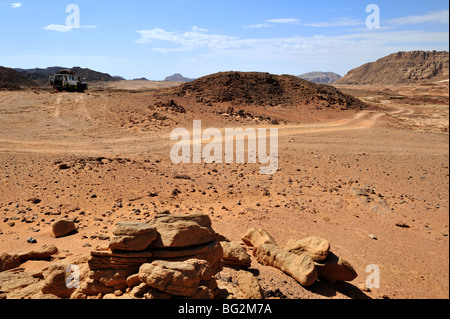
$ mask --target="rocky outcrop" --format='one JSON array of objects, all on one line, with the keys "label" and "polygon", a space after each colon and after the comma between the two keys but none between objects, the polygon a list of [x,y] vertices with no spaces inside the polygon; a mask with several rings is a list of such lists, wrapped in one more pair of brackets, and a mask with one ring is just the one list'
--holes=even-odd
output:
[{"label": "rocky outcrop", "polygon": [[408,52],[398,52],[382,58],[374,62],[365,64],[348,72],[344,77],[333,84],[387,84],[410,83],[440,81],[449,79],[449,52],[445,51],[410,51]]},{"label": "rocky outcrop", "polygon": [[317,237],[314,236],[299,240],[297,239],[291,239],[284,248],[286,250],[295,254],[300,255],[304,253],[310,255],[313,261],[321,261],[327,258],[330,250],[330,245],[328,241],[324,239]]},{"label": "rocky outcrop", "polygon": [[251,273],[247,271],[242,270],[238,272],[237,280],[238,280],[239,287],[243,294],[243,298],[246,299],[265,299],[264,297],[264,293],[258,281],[255,276]]},{"label": "rocky outcrop", "polygon": [[254,256],[260,264],[271,266],[279,269],[293,278],[303,286],[310,286],[315,283],[318,277],[317,270],[310,255],[306,254],[297,255],[289,252],[278,246],[267,244],[262,244],[254,249]]},{"label": "rocky outcrop", "polygon": [[[156,216],[147,224],[122,222],[117,224],[108,248],[93,250],[88,261],[89,272],[86,280],[72,296],[74,298],[85,298],[89,296],[101,294],[106,295],[110,298],[122,298],[144,296],[151,298],[158,296],[179,296],[197,298],[210,298],[214,297],[216,285],[213,275],[221,271],[223,266],[223,249],[218,240],[218,236],[212,228],[210,218],[203,214],[195,214],[183,216],[162,214]],[[117,296],[114,294],[118,290],[128,292],[124,295]]]},{"label": "rocky outcrop", "polygon": [[0,272],[12,269],[18,267],[23,263],[29,260],[45,260],[58,253],[58,249],[53,245],[45,245],[41,249],[29,251],[13,253],[12,254],[4,253],[0,255]]},{"label": "rocky outcrop", "polygon": [[149,263],[143,264],[139,270],[139,279],[148,286],[154,288],[171,295],[191,298],[202,299],[206,298],[211,299],[215,297],[214,289],[218,286],[211,282],[213,274],[212,270],[208,262],[204,260],[192,259],[182,262],[174,262],[159,260]]},{"label": "rocky outcrop", "polygon": [[225,264],[234,266],[249,267],[251,266],[251,256],[248,254],[246,249],[240,243],[236,242],[229,242],[224,241],[220,242],[222,247],[223,251],[223,260]]},{"label": "rocky outcrop", "polygon": [[339,281],[353,281],[357,277],[357,273],[349,262],[339,257],[332,253],[330,253],[326,259],[315,263],[316,268],[318,271],[318,278],[327,281],[331,283],[335,283]]},{"label": "rocky outcrop", "polygon": [[253,254],[257,261],[261,264],[274,267],[282,271],[293,278],[303,286],[310,286],[314,284],[317,279],[324,280],[333,283],[340,281],[353,281],[357,276],[356,272],[349,262],[342,259],[331,252],[329,242],[325,239],[313,236],[302,239],[290,239],[284,248],[277,246],[275,239],[264,229],[251,228],[242,239],[248,246],[255,247]]},{"label": "rocky outcrop", "polygon": [[247,233],[242,237],[242,241],[247,245],[253,247],[257,247],[263,244],[278,245],[275,240],[266,230],[259,228],[252,228],[247,231]]},{"label": "rocky outcrop", "polygon": [[112,250],[139,251],[145,250],[158,236],[157,231],[155,227],[143,223],[131,222],[119,222],[113,232],[113,236],[108,247]]}]

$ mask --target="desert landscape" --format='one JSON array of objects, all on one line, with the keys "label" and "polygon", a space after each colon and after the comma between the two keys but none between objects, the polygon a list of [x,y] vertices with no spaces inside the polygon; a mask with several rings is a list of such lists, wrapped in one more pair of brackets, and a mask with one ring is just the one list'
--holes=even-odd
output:
[{"label": "desert landscape", "polygon": [[[3,270],[0,274],[0,298],[143,298],[131,286],[118,289],[116,284],[109,285],[109,290],[92,293],[49,289],[48,279],[55,264],[68,265],[78,258],[78,264],[99,265],[91,260],[104,255],[118,235],[117,224],[123,222],[153,224],[159,219],[206,216],[220,243],[234,243],[245,257],[231,261],[222,256],[213,277],[216,283],[214,298],[233,299],[250,298],[244,286],[243,272],[253,274],[249,280],[258,287],[260,299],[449,299],[449,92],[447,51],[446,77],[408,83],[346,83],[346,77],[331,85],[315,84],[292,76],[242,72],[221,72],[189,82],[119,81],[92,83],[86,93],[56,92],[47,86],[6,87],[0,91],[0,250]],[[279,171],[271,175],[260,175],[258,163],[173,164],[170,157],[172,131],[179,127],[192,131],[193,120],[202,120],[202,128],[278,128]],[[298,240],[314,236],[327,241],[333,254],[344,260],[357,275],[349,280],[328,281],[320,278],[312,284],[303,285],[288,271],[265,263],[261,246],[243,243],[243,238],[251,228],[263,230],[281,247],[288,247],[291,239]],[[47,255],[36,258],[28,257],[7,266],[12,257],[43,248],[56,247]],[[62,236],[56,236],[53,225],[60,220],[71,221],[75,228]],[[371,264],[379,268],[379,287],[367,287]],[[148,288],[142,276],[139,288]],[[153,293],[153,298],[170,296]]]}]

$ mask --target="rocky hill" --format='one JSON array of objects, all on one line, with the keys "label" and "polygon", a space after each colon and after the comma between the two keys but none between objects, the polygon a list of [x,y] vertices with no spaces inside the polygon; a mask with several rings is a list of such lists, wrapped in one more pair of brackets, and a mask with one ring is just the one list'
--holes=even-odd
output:
[{"label": "rocky hill", "polygon": [[388,84],[405,83],[428,82],[445,80],[449,78],[449,52],[445,51],[412,51],[408,52],[400,52],[389,55],[374,62],[365,64],[348,72],[344,77],[334,84]]},{"label": "rocky hill", "polygon": [[341,79],[341,76],[335,73],[331,72],[310,72],[305,74],[299,75],[297,77],[314,83],[321,84],[330,84],[335,82],[340,79]]},{"label": "rocky hill", "polygon": [[172,93],[179,96],[188,97],[207,103],[212,103],[229,102],[234,105],[276,106],[281,105],[285,107],[295,107],[307,105],[330,107],[335,107],[343,109],[362,109],[367,107],[367,105],[354,97],[343,93],[331,86],[322,84],[315,84],[291,75],[275,75],[267,73],[251,72],[221,72],[200,78],[192,82],[170,89]]},{"label": "rocky hill", "polygon": [[14,69],[2,67],[0,65],[0,88],[15,89],[22,87],[30,87],[35,85],[35,83]]},{"label": "rocky hill", "polygon": [[195,79],[185,77],[180,74],[176,74],[169,76],[165,78],[165,81],[174,82],[191,82],[195,80]]},{"label": "rocky hill", "polygon": [[[65,67],[54,66],[56,67],[49,67],[45,69],[36,68],[34,69],[15,69],[23,75],[30,80],[34,81],[40,85],[44,85],[48,80],[48,76],[52,74],[58,73],[61,69],[70,69]],[[70,68],[78,76],[84,79],[89,82],[101,81],[108,82],[113,81],[117,81],[118,79],[108,74],[95,71],[87,68],[74,67]]]}]

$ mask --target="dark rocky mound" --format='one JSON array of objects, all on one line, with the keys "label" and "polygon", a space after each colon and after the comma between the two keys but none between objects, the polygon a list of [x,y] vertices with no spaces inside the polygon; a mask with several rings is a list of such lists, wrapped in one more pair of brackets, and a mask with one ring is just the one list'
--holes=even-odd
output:
[{"label": "dark rocky mound", "polygon": [[348,72],[345,76],[334,84],[391,84],[428,82],[445,80],[449,78],[449,52],[445,51],[411,51],[409,52],[400,52],[389,55],[374,62],[365,64]]},{"label": "dark rocky mound", "polygon": [[253,105],[269,107],[274,106],[293,107],[309,105],[347,109],[362,109],[369,106],[358,99],[343,93],[331,86],[322,84],[315,84],[291,75],[275,75],[267,73],[249,72],[221,72],[200,78],[192,82],[184,84],[178,87],[171,89],[171,93],[181,96],[195,99],[200,102],[211,103],[229,102],[233,105]]},{"label": "dark rocky mound", "polygon": [[1,67],[0,65],[0,88],[7,89],[19,89],[22,87],[30,87],[35,86],[35,83],[27,78],[16,70],[9,68]]}]

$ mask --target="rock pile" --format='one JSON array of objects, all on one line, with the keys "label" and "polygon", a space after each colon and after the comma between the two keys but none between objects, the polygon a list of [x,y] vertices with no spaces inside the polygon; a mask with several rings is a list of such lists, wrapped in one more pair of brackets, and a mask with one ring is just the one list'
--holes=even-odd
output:
[{"label": "rock pile", "polygon": [[272,236],[265,229],[250,228],[241,240],[249,246],[254,247],[253,254],[256,259],[259,263],[277,268],[292,277],[303,286],[310,286],[315,283],[317,279],[324,280],[333,283],[340,281],[353,281],[358,275],[350,263],[338,257],[330,251],[330,245],[327,240],[317,237],[310,237],[299,240],[290,240],[285,247],[280,247]]},{"label": "rock pile", "polygon": [[214,298],[217,292],[217,285],[213,276],[222,270],[222,263],[223,249],[218,239],[219,237],[212,228],[210,218],[203,214],[195,214],[184,216],[162,214],[156,216],[147,224],[132,222],[121,222],[116,225],[108,248],[98,249],[91,252],[85,277],[77,290],[73,292],[71,298],[87,298],[101,294],[105,298],[146,298],[150,299],[187,298],[203,299]]},{"label": "rock pile", "polygon": [[[251,268],[252,258],[246,250],[253,250],[253,256],[259,264],[278,268],[304,286],[310,286],[319,279],[334,283],[338,281],[353,281],[357,275],[352,266],[331,252],[329,242],[323,238],[313,237],[291,240],[283,247],[279,246],[274,238],[264,229],[252,228],[246,233],[241,242],[231,242],[216,233],[211,226],[211,221],[208,215],[198,213],[184,216],[165,214],[157,215],[147,223],[133,222],[120,222],[116,224],[107,247],[92,250],[89,255],[71,258],[55,256],[59,251],[54,245],[46,246],[38,250],[10,254],[4,253],[0,255],[0,298],[32,298],[95,299],[209,299],[233,296],[248,299],[262,299],[266,296]],[[30,260],[49,260],[51,257],[53,261],[46,269],[28,274],[20,267],[21,263]],[[228,274],[220,275],[224,264],[238,270],[235,282],[225,279]],[[222,290],[221,285],[227,282],[232,283]],[[231,288],[231,294],[225,295],[227,288]]]}]

